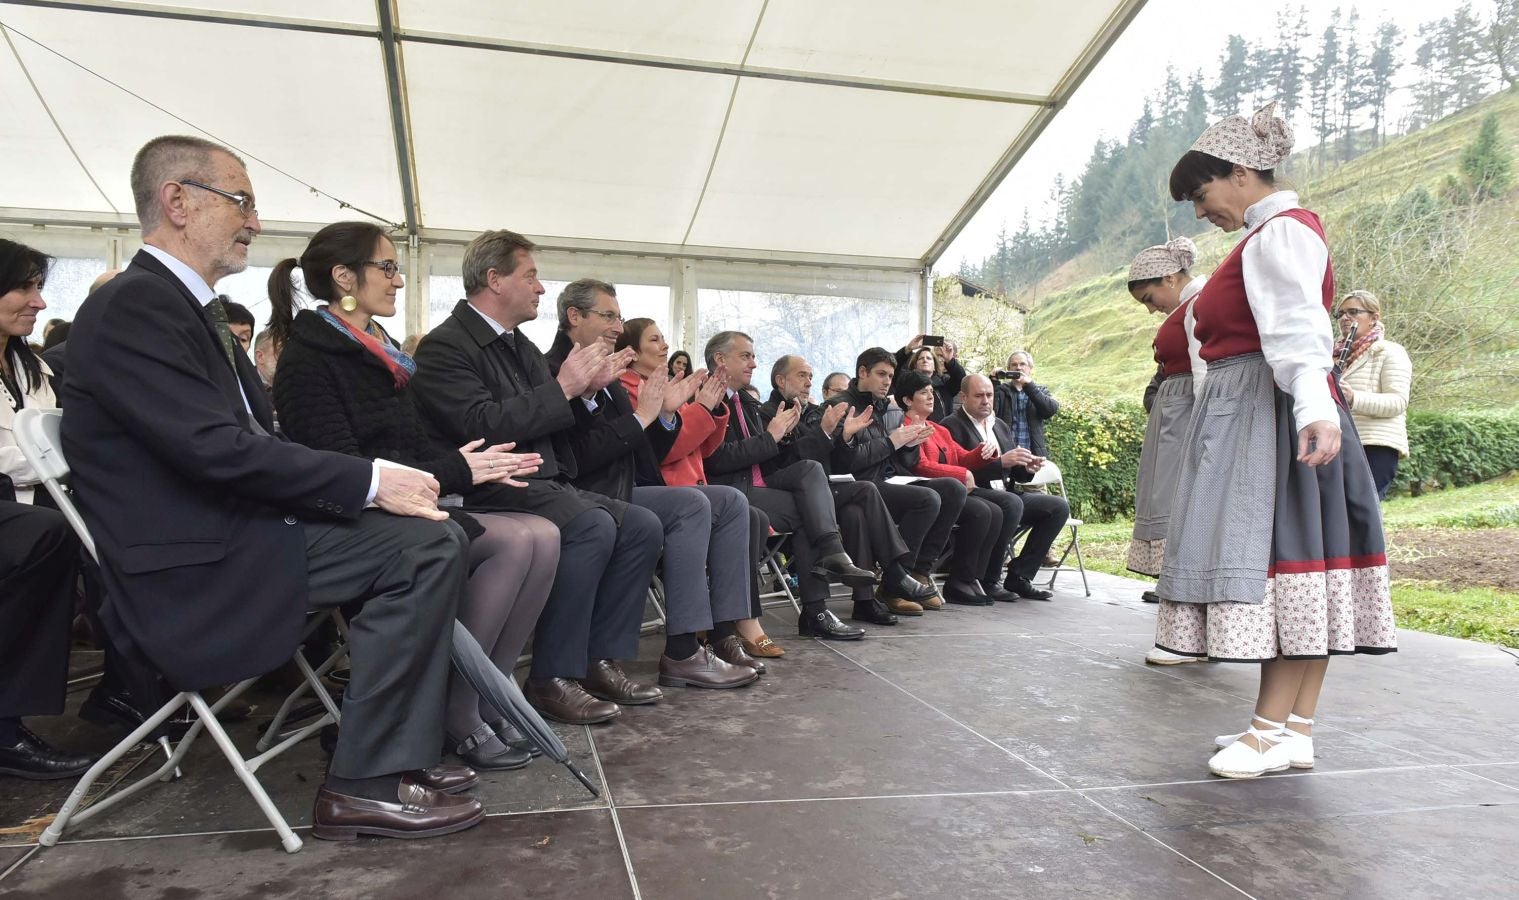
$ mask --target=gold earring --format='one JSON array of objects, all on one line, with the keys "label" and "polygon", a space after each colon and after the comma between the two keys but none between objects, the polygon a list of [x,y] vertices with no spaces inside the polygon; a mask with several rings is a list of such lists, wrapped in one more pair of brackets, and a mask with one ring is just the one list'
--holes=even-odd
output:
[{"label": "gold earring", "polygon": [[351,295],[344,295],[339,302],[339,306],[343,311],[351,313],[356,311],[358,304],[356,299]]}]

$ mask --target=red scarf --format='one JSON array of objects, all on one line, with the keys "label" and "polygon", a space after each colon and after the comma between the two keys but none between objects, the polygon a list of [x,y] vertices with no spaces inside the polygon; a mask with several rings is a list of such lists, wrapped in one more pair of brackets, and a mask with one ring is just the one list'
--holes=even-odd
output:
[{"label": "red scarf", "polygon": [[409,372],[393,359],[379,339],[368,333],[359,329],[342,317],[334,315],[333,317],[351,333],[367,351],[380,360],[392,374],[395,388],[399,391],[405,388],[411,376]]}]

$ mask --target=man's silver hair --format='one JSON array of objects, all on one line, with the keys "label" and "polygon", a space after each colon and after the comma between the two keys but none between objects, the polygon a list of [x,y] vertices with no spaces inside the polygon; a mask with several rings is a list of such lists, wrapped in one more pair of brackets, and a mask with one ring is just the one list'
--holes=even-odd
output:
[{"label": "man's silver hair", "polygon": [[224,153],[246,169],[244,161],[226,147],[203,138],[180,135],[168,135],[155,138],[143,146],[135,156],[130,175],[136,213],[144,234],[152,233],[163,224],[158,198],[159,189],[165,182],[189,180],[207,182],[211,179],[215,153]]},{"label": "man's silver hair", "polygon": [[1015,357],[1022,356],[1027,357],[1030,367],[1033,368],[1035,364],[1032,354],[1026,350],[1018,350],[1010,354],[1008,358],[1008,365],[1011,366],[1012,361]]},{"label": "man's silver hair", "polygon": [[616,298],[616,291],[614,286],[606,282],[591,278],[582,278],[567,285],[558,297],[557,304],[559,327],[560,331],[568,331],[570,326],[567,313],[571,309],[577,309],[584,313],[595,306],[598,294],[603,293]]},{"label": "man's silver hair", "polygon": [[706,365],[709,370],[714,370],[716,366],[715,359],[718,354],[726,354],[731,350],[735,339],[741,338],[752,341],[751,337],[744,332],[733,330],[725,330],[714,334],[705,345],[703,353]]}]

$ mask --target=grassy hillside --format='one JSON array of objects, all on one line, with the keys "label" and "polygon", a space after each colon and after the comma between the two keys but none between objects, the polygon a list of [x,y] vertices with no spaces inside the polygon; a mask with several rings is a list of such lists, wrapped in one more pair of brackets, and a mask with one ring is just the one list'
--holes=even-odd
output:
[{"label": "grassy hillside", "polygon": [[[1161,317],[1148,315],[1125,291],[1126,266],[1093,274],[1105,267],[1091,255],[1069,262],[1030,293],[1033,311],[1025,321],[1026,342],[1037,357],[1037,378],[1065,395],[1082,395],[1094,399],[1139,398],[1153,371],[1150,343]],[[1369,205],[1396,201],[1418,185],[1436,193],[1449,174],[1457,173],[1461,150],[1474,139],[1482,117],[1495,112],[1515,157],[1519,159],[1519,92],[1505,92],[1410,135],[1393,140],[1383,147],[1319,177],[1288,178],[1285,185],[1299,189],[1306,205],[1322,214],[1333,246],[1336,239],[1336,222]],[[1483,296],[1463,296],[1442,302],[1485,303],[1519,315],[1519,252],[1482,252],[1482,274],[1450,289]],[[1519,191],[1486,205],[1473,246],[1500,247],[1514,243],[1513,223],[1519,220]],[[1196,271],[1211,272],[1237,238],[1214,230],[1198,237],[1200,259]],[[1421,297],[1398,297],[1384,288],[1381,295],[1390,308],[1397,303],[1420,303]],[[1472,368],[1482,368],[1482,359],[1473,359]],[[1491,352],[1514,354],[1512,347]],[[1519,401],[1518,386],[1514,396],[1502,399]]]}]

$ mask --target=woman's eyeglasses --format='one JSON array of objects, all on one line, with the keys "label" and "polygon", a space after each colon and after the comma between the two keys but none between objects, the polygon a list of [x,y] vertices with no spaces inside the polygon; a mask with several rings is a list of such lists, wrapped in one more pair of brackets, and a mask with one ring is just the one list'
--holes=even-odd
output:
[{"label": "woman's eyeglasses", "polygon": [[1337,318],[1343,318],[1349,316],[1359,316],[1368,312],[1367,310],[1355,308],[1342,308],[1337,314]]},{"label": "woman's eyeglasses", "polygon": [[376,260],[366,260],[363,265],[373,266],[379,268],[387,279],[392,279],[402,272],[400,267],[395,261],[391,260],[378,261]]}]

